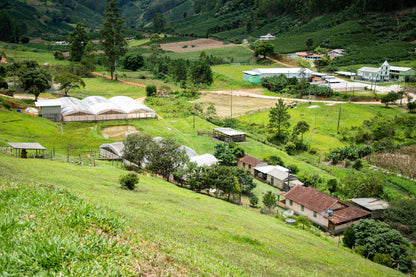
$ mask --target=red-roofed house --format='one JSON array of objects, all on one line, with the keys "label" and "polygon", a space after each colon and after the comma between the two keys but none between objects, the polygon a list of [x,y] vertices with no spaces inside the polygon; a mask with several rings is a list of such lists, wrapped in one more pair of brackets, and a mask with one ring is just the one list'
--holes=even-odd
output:
[{"label": "red-roofed house", "polygon": [[238,166],[250,171],[253,176],[254,174],[254,167],[260,166],[264,166],[268,165],[268,163],[247,154],[244,155],[244,156],[238,159],[237,167]]},{"label": "red-roofed house", "polygon": [[331,234],[338,234],[343,232],[348,227],[356,223],[362,219],[369,217],[371,213],[354,205],[310,187],[305,187],[300,185],[296,185],[287,193],[283,194],[286,207],[292,210],[297,214],[307,216],[309,220],[327,229]]}]

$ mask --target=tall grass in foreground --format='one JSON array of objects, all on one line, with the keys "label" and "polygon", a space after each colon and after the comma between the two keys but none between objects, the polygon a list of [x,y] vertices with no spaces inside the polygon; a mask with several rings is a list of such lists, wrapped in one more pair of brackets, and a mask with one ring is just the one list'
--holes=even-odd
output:
[{"label": "tall grass in foreground", "polygon": [[93,206],[63,190],[34,184],[23,184],[8,182],[0,182],[0,215],[0,276],[38,276],[42,275],[85,276],[101,276],[132,275],[138,271],[131,265],[131,261],[134,257],[134,253],[120,235],[123,231],[124,221],[122,217],[116,213],[105,209]]}]

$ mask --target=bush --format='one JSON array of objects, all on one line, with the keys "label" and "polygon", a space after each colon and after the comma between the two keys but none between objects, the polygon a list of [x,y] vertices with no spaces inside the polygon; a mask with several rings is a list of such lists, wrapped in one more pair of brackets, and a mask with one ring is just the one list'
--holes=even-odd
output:
[{"label": "bush", "polygon": [[61,53],[63,52],[58,51],[56,52],[54,52],[54,58],[57,60],[64,60],[65,58],[63,54]]},{"label": "bush", "polygon": [[390,267],[392,265],[392,261],[390,256],[386,254],[376,253],[373,259],[374,263],[375,262],[382,265]]},{"label": "bush", "polygon": [[285,151],[290,155],[294,154],[294,153],[296,149],[296,145],[292,142],[290,142],[290,141],[286,143],[285,147]]},{"label": "bush", "polygon": [[299,171],[299,169],[297,165],[292,165],[294,164],[290,165],[289,166],[289,167],[291,171],[292,174],[297,174]]},{"label": "bush", "polygon": [[150,97],[156,96],[157,88],[155,85],[147,85],[146,88],[146,95]]},{"label": "bush", "polygon": [[136,186],[139,182],[139,178],[137,174],[133,173],[128,173],[128,174],[120,176],[119,180],[122,189],[133,190],[134,190]]},{"label": "bush", "polygon": [[353,162],[352,168],[357,169],[355,170],[360,170],[363,166],[362,162],[359,158],[358,160],[354,161],[354,164]]},{"label": "bush", "polygon": [[259,200],[257,196],[255,195],[254,195],[249,199],[250,201],[250,206],[252,207],[256,207],[258,203]]},{"label": "bush", "polygon": [[25,44],[28,43],[29,43],[30,39],[28,36],[24,36],[21,38],[21,42]]}]

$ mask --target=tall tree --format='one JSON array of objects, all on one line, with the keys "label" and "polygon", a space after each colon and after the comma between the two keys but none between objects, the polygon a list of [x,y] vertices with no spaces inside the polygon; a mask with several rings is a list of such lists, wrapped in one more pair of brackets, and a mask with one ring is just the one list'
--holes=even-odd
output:
[{"label": "tall tree", "polygon": [[313,39],[311,38],[307,38],[305,41],[305,43],[307,47],[307,51],[309,51],[311,48],[313,44]]},{"label": "tall tree", "polygon": [[64,90],[65,96],[68,96],[68,93],[70,89],[76,88],[85,87],[85,84],[81,77],[67,72],[62,73],[62,74],[55,76],[54,81],[60,84],[59,90]]},{"label": "tall tree", "polygon": [[301,135],[301,145],[303,145],[303,134],[308,131],[309,131],[309,125],[306,121],[300,120],[302,121],[298,121],[296,125],[295,125],[293,129],[293,133],[297,135],[298,134],[300,133]]},{"label": "tall tree", "polygon": [[165,17],[162,13],[157,13],[154,17],[152,21],[153,27],[155,33],[160,33],[165,31],[165,28],[167,24],[167,21]]},{"label": "tall tree", "polygon": [[127,42],[124,35],[126,30],[123,27],[124,19],[120,17],[120,10],[118,7],[119,2],[116,0],[107,0],[107,5],[104,12],[105,18],[103,22],[103,28],[100,32],[103,40],[102,43],[103,48],[109,60],[109,66],[111,74],[111,79],[113,79],[113,73],[115,76],[116,81],[117,79],[117,63],[120,57],[124,56],[127,52]]},{"label": "tall tree", "polygon": [[269,126],[272,128],[277,128],[277,133],[276,135],[278,139],[282,139],[284,137],[283,134],[283,129],[289,126],[289,122],[290,116],[288,112],[288,107],[285,105],[283,100],[279,99],[275,106],[270,109],[269,114]]},{"label": "tall tree", "polygon": [[71,44],[71,50],[70,54],[71,60],[77,62],[81,61],[84,55],[84,49],[88,42],[88,38],[87,33],[84,28],[84,25],[81,23],[77,23],[76,27],[75,27],[74,31],[69,34],[67,39]]},{"label": "tall tree", "polygon": [[267,55],[273,55],[275,52],[274,45],[268,41],[261,41],[255,48],[255,55],[256,57],[260,55],[261,55],[264,57],[262,58],[266,58]]},{"label": "tall tree", "polygon": [[37,99],[40,93],[45,92],[46,90],[51,88],[51,86],[50,82],[51,78],[50,75],[41,69],[29,69],[23,73],[20,79],[23,89],[29,92],[30,93],[35,95],[35,101],[37,101]]}]

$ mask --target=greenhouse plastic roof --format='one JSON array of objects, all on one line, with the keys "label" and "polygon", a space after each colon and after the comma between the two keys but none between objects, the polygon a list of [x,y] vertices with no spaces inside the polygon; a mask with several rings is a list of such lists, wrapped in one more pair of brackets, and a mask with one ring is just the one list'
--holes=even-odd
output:
[{"label": "greenhouse plastic roof", "polygon": [[59,106],[59,102],[60,103],[62,115],[66,116],[78,113],[81,113],[91,115],[97,115],[110,112],[115,113],[128,114],[141,111],[149,112],[153,112],[155,111],[129,97],[125,96],[118,96],[107,99],[103,97],[99,96],[90,96],[82,100],[76,98],[70,97],[65,97],[57,99],[49,100],[40,100],[36,102],[36,106],[41,107],[55,106]]}]

